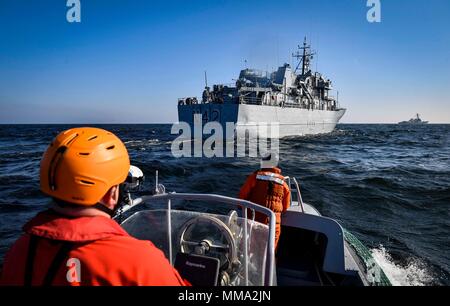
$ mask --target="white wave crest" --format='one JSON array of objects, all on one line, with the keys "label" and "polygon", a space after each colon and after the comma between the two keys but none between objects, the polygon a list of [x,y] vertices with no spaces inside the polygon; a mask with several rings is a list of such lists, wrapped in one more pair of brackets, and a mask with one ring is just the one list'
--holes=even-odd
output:
[{"label": "white wave crest", "polygon": [[383,246],[379,246],[379,247],[371,250],[373,257],[394,286],[425,286],[432,283],[433,279],[425,264],[417,259],[410,259],[405,266],[401,265],[395,263],[391,256]]},{"label": "white wave crest", "polygon": [[150,145],[155,144],[159,144],[160,140],[158,139],[151,139],[147,140],[135,140],[125,141],[124,143],[127,145],[135,146],[138,145],[144,145],[148,144]]}]

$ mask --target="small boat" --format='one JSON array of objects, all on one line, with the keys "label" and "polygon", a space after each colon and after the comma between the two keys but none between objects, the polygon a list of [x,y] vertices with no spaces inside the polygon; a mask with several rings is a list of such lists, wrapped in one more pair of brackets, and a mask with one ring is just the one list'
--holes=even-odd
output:
[{"label": "small boat", "polygon": [[398,123],[398,124],[405,125],[419,125],[428,124],[428,121],[422,121],[420,118],[419,114],[416,114],[416,118],[413,118],[407,121],[403,121]]},{"label": "small boat", "polygon": [[[182,193],[166,192],[164,186],[156,181],[155,194],[133,199],[128,193],[129,201],[121,210],[118,221],[129,234],[139,239],[150,240],[161,250],[182,276],[194,285],[207,286],[390,286],[391,282],[373,258],[370,251],[354,236],[343,228],[336,220],[323,216],[311,205],[303,202],[298,182],[295,178],[286,177],[287,182],[291,189],[291,206],[282,216],[281,238],[275,253],[275,214],[267,208],[241,199],[213,194]],[[266,215],[268,224],[258,223],[254,217],[256,213]]]}]

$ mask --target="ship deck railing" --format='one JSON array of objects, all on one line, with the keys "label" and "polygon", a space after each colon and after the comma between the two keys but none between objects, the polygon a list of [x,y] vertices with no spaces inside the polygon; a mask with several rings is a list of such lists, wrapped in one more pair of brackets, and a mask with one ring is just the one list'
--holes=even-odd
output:
[{"label": "ship deck railing", "polygon": [[199,104],[202,102],[196,97],[185,97],[183,98],[178,98],[178,105],[194,105]]},{"label": "ship deck railing", "polygon": [[[286,108],[295,108],[315,110],[325,110],[324,107],[309,106],[303,103],[282,102],[278,103],[263,103],[263,98],[239,96],[239,104],[256,105],[272,106],[276,106]],[[179,98],[177,103],[184,105],[209,104],[225,104],[212,101],[205,102],[198,100],[193,100],[197,97],[187,97],[189,98]],[[329,108],[326,110],[338,110],[340,109],[337,105],[333,108]],[[186,99],[191,98],[190,103],[186,103]],[[191,103],[195,101],[197,103]],[[224,103],[227,104],[229,103]]]},{"label": "ship deck railing", "polygon": [[239,102],[242,104],[249,104],[258,105],[262,105],[262,98],[253,97],[249,97],[241,96],[239,98]]},{"label": "ship deck railing", "polygon": [[236,85],[235,83],[220,83],[222,84],[217,84],[217,86],[228,87],[228,88],[233,87],[237,86]]}]

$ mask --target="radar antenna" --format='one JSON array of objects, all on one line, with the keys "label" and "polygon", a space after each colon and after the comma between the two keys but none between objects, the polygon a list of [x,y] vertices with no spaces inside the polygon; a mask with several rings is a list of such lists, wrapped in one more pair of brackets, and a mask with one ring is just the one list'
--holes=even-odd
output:
[{"label": "radar antenna", "polygon": [[294,72],[296,72],[299,68],[301,64],[302,66],[302,75],[303,75],[310,70],[310,67],[311,61],[317,53],[311,51],[311,46],[307,44],[307,39],[305,36],[303,46],[302,48],[299,44],[298,48],[297,52],[292,54],[292,56],[298,60],[299,62]]}]

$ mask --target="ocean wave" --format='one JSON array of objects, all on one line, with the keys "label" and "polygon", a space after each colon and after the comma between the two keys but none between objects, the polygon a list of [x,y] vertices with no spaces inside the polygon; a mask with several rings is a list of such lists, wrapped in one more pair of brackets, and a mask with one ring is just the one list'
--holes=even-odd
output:
[{"label": "ocean wave", "polygon": [[370,177],[362,179],[362,182],[368,185],[375,185],[385,187],[396,187],[394,186],[398,184],[391,179],[390,179],[383,177]]},{"label": "ocean wave", "polygon": [[435,280],[432,273],[425,263],[418,259],[410,258],[405,265],[395,263],[392,257],[386,249],[381,244],[379,247],[371,250],[374,259],[382,269],[391,282],[395,286],[424,286],[433,284]]},{"label": "ocean wave", "polygon": [[22,201],[10,201],[12,202],[1,201],[0,204],[0,213],[9,213],[26,212],[30,211],[30,207],[29,203],[26,204]]},{"label": "ocean wave", "polygon": [[157,139],[139,140],[134,140],[124,141],[124,143],[127,147],[132,148],[139,146],[147,146],[158,145],[160,144],[160,140],[156,138]]}]

